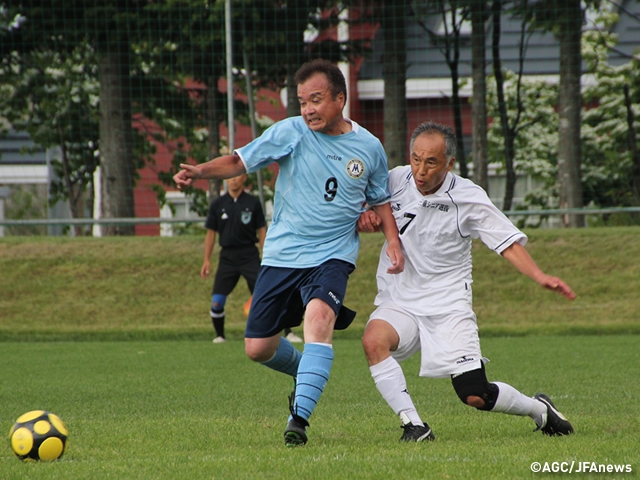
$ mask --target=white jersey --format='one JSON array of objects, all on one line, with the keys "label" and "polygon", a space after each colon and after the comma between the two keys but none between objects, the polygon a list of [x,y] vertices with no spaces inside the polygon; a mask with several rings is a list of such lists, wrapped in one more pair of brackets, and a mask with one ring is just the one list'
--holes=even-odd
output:
[{"label": "white jersey", "polygon": [[491,249],[499,254],[515,242],[525,245],[527,238],[490,200],[484,190],[470,181],[449,172],[441,188],[433,194],[424,196],[417,190],[409,165],[393,169],[389,174],[390,203],[399,231],[405,257],[405,267],[403,273],[392,275],[385,272],[391,265],[383,247],[377,271],[378,294],[375,300],[376,306],[389,301],[398,304],[415,315],[435,315],[456,311],[472,311],[472,265],[471,250],[473,238],[478,238]]}]

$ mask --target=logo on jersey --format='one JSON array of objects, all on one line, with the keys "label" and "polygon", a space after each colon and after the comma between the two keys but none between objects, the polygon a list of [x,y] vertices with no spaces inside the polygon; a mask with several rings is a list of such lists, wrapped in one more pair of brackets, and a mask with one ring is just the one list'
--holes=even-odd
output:
[{"label": "logo on jersey", "polygon": [[243,211],[241,215],[241,220],[244,225],[245,223],[245,225],[250,223],[252,216],[252,212],[250,211]]},{"label": "logo on jersey", "polygon": [[223,211],[223,213],[221,217],[221,220],[225,220],[229,218],[226,212]]},{"label": "logo on jersey", "polygon": [[346,165],[346,170],[349,176],[356,179],[360,177],[364,174],[364,164],[360,159],[354,158],[348,162],[347,167]]},{"label": "logo on jersey", "polygon": [[444,204],[439,203],[431,202],[428,200],[424,200],[421,202],[421,206],[425,208],[429,208],[436,209],[440,211],[447,212],[449,211],[449,206]]},{"label": "logo on jersey", "polygon": [[401,207],[401,203],[399,202],[391,202],[391,207],[393,211],[400,211]]},{"label": "logo on jersey", "polygon": [[462,356],[461,359],[456,362],[457,364],[461,364],[469,362],[473,362],[475,360],[473,357],[467,358],[467,356]]},{"label": "logo on jersey", "polygon": [[327,159],[337,161],[342,161],[342,157],[338,155],[330,154],[328,154],[326,155]]}]

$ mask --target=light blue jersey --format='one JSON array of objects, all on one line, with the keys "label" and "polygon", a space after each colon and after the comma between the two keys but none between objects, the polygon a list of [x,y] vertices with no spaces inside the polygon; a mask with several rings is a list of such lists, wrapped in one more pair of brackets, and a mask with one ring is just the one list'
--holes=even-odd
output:
[{"label": "light blue jersey", "polygon": [[352,132],[335,136],[315,132],[308,128],[302,117],[291,117],[276,123],[248,145],[236,150],[249,174],[276,161],[280,168],[276,183],[273,217],[264,246],[262,264],[276,267],[305,268],[317,266],[330,259],[340,259],[356,265],[359,245],[356,223],[363,210],[363,204],[376,205],[387,203],[389,196],[387,184],[388,176],[387,158],[379,139],[351,120]]}]

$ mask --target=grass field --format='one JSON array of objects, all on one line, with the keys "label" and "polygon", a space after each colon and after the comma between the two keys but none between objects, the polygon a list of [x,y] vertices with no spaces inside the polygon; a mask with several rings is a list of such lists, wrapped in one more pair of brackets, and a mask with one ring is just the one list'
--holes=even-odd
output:
[{"label": "grass field", "polygon": [[[24,464],[14,457],[7,444],[0,452],[0,479],[194,479],[204,478],[227,479],[348,479],[429,478],[470,479],[482,472],[482,478],[535,478],[530,469],[531,462],[596,462],[600,464],[630,464],[636,473],[640,467],[638,440],[640,436],[640,385],[635,380],[640,373],[640,355],[637,336],[600,336],[488,338],[484,342],[484,353],[492,360],[487,367],[491,379],[505,381],[530,394],[546,391],[574,424],[576,435],[550,438],[533,432],[534,424],[530,419],[475,411],[459,402],[448,381],[417,378],[417,358],[405,362],[409,387],[422,414],[435,431],[437,441],[426,444],[399,444],[399,422],[374,388],[358,340],[338,340],[332,377],[311,422],[309,445],[294,450],[283,447],[282,432],[286,423],[289,379],[245,359],[241,340],[215,346],[208,341],[56,342],[2,343],[0,354],[2,368],[0,429],[9,432],[13,419],[29,409],[48,409],[62,416],[70,431],[69,449],[58,463]],[[623,478],[609,473],[592,478]]]},{"label": "grass field", "polygon": [[[358,267],[351,279],[346,304],[359,312],[352,328],[336,334],[336,359],[328,386],[311,420],[310,443],[302,449],[285,449],[282,439],[291,380],[245,359],[241,338],[245,320],[241,307],[249,294],[243,281],[229,299],[226,309],[231,342],[213,346],[213,333],[208,315],[211,281],[199,279],[203,237],[155,238],[0,238],[0,432],[7,434],[14,420],[25,411],[44,408],[60,415],[70,429],[70,443],[62,461],[27,465],[14,458],[7,441],[0,451],[0,480],[77,478],[86,479],[259,479],[524,478],[549,475],[531,473],[531,462],[591,462],[632,466],[634,478],[640,468],[640,385],[636,380],[640,373],[640,228],[530,231],[528,249],[543,269],[566,280],[579,295],[574,303],[542,290],[481,244],[474,245],[474,298],[490,380],[502,380],[530,395],[544,390],[571,419],[577,434],[553,439],[534,432],[531,420],[477,411],[461,404],[447,380],[418,379],[418,358],[405,362],[409,388],[423,417],[432,425],[438,440],[429,444],[409,445],[397,443],[401,433],[398,422],[373,385],[359,341],[375,295],[375,270],[382,236],[365,234]],[[593,474],[585,478],[625,478],[625,474]]]},{"label": "grass field", "polygon": [[[202,258],[203,236],[169,238],[8,238],[0,240],[0,340],[53,339],[211,339],[212,330],[208,313],[212,280],[202,280],[199,275]],[[482,335],[640,333],[640,260],[640,227],[530,231],[528,249],[543,269],[564,279],[578,294],[578,299],[570,303],[559,296],[543,290],[482,244],[474,245],[474,303]],[[337,333],[339,338],[359,338],[373,306],[377,260],[383,235],[362,235],[362,246],[357,268],[350,281],[345,304],[358,312],[354,325],[346,331]],[[243,280],[238,287],[230,296],[227,305],[227,329],[231,335],[241,339],[246,319],[241,308],[249,295]]]}]

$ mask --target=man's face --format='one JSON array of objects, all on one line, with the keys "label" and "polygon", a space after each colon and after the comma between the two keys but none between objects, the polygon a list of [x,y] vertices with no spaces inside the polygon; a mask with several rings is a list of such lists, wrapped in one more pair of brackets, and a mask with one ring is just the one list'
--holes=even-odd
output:
[{"label": "man's face", "polygon": [[329,82],[326,76],[320,72],[311,77],[305,82],[298,85],[297,89],[301,110],[301,114],[309,128],[314,131],[330,135],[338,135],[344,133],[340,131],[340,124],[343,117],[342,112],[344,105],[344,94],[340,93],[334,100],[329,87]]},{"label": "man's face", "polygon": [[445,153],[446,146],[444,137],[439,133],[424,133],[415,138],[413,149],[411,153],[410,164],[416,187],[422,195],[427,195],[435,193],[443,183],[447,173],[452,169],[455,159],[452,157],[448,165]]},{"label": "man's face", "polygon": [[240,175],[226,180],[228,189],[233,192],[237,192],[243,190],[245,185],[246,178],[246,174],[242,174]]}]

